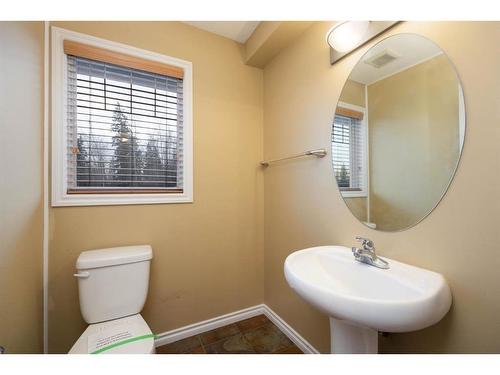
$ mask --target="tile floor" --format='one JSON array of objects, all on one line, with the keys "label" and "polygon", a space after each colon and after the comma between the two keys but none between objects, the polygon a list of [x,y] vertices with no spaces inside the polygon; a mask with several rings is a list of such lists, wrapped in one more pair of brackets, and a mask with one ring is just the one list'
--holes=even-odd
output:
[{"label": "tile floor", "polygon": [[162,346],[156,348],[157,354],[303,354],[301,350],[291,341],[264,315],[254,317],[210,331]]}]

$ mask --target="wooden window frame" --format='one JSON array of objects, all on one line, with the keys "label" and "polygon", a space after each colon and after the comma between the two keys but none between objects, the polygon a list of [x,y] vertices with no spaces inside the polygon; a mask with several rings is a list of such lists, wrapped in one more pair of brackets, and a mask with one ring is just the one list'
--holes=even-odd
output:
[{"label": "wooden window frame", "polygon": [[[122,44],[51,26],[51,45],[52,53],[51,57],[52,119],[52,206],[76,206],[184,203],[193,202],[193,150],[192,127],[192,63],[187,61]],[[147,70],[155,73],[174,76],[182,75],[183,83],[183,188],[179,189],[96,189],[91,188],[83,190],[68,189],[67,176],[67,159],[66,155],[67,133],[66,110],[67,58],[65,52],[83,57],[137,69]]]},{"label": "wooden window frame", "polygon": [[351,108],[346,108],[347,103],[343,103],[342,105],[337,106],[336,110],[336,114],[352,118],[359,120],[363,120],[364,114],[364,110],[363,112],[359,110],[355,110]]}]

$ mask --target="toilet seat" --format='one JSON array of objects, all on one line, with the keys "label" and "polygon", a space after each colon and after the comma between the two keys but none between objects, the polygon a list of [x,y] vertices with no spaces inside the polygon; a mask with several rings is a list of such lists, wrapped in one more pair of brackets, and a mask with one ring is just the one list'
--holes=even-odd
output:
[{"label": "toilet seat", "polygon": [[124,327],[129,327],[133,328],[135,338],[140,337],[135,341],[131,341],[125,344],[114,346],[109,349],[102,351],[103,354],[151,354],[155,353],[154,337],[152,336],[152,332],[147,324],[140,314],[136,314],[128,317],[113,320],[89,325],[72,347],[68,354],[89,354],[88,345],[89,336],[94,336],[95,334],[102,333],[109,329],[117,326]]}]

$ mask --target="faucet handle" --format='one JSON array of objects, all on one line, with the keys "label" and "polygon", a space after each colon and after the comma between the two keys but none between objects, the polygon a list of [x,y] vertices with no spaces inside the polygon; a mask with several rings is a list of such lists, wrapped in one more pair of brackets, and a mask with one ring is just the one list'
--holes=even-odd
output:
[{"label": "faucet handle", "polygon": [[374,244],[372,240],[358,236],[357,235],[356,240],[357,240],[361,242],[364,249],[369,250],[373,250],[374,248]]}]

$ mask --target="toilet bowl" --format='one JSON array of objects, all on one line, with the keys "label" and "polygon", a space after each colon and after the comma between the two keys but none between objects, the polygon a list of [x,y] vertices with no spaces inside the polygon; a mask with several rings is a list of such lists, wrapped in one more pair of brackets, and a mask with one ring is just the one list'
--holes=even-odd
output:
[{"label": "toilet bowl", "polygon": [[148,354],[155,353],[154,335],[140,313],[145,303],[148,289],[150,264],[152,257],[152,248],[148,245],[140,245],[94,250],[81,253],[76,263],[78,272],[74,275],[78,280],[80,307],[83,318],[89,325],[72,347],[68,354]]}]

